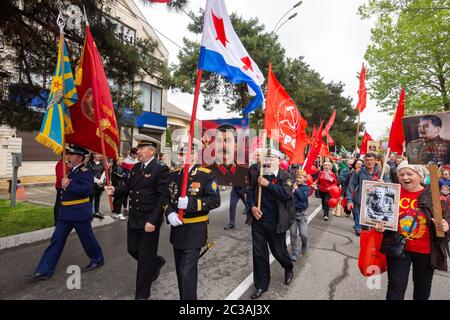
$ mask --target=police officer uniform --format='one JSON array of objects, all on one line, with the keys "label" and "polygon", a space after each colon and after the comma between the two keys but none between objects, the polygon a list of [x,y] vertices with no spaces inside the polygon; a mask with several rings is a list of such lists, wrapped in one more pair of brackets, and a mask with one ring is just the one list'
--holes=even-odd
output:
[{"label": "police officer uniform", "polygon": [[[139,162],[135,164],[125,185],[115,189],[114,197],[129,197],[129,212],[127,241],[128,251],[131,256],[136,259],[138,264],[137,270],[135,299],[148,299],[150,295],[151,285],[159,275],[160,268],[164,265],[165,261],[162,257],[157,256],[160,229],[163,219],[163,205],[168,197],[167,177],[168,179],[169,169],[165,163],[157,160],[155,156],[147,163]],[[159,142],[152,138],[142,134],[138,134],[133,137],[138,141],[138,147],[152,146],[156,149]],[[155,231],[151,232],[145,232],[145,226],[147,222],[155,226]]]},{"label": "police officer uniform", "polygon": [[[170,241],[173,245],[178,285],[181,300],[197,300],[198,261],[201,248],[207,244],[208,230],[208,212],[220,206],[220,193],[217,183],[211,170],[196,164],[191,168],[188,178],[187,190],[188,204],[182,219],[183,224],[175,227],[171,226]],[[174,212],[178,215],[178,200],[181,195],[181,189],[184,169],[178,169],[171,172],[169,178],[169,193],[170,197],[166,209],[166,216]]]},{"label": "police officer uniform", "polygon": [[[88,266],[82,269],[82,271],[89,271],[102,266],[104,262],[102,251],[95,237],[91,224],[92,218],[92,208],[89,197],[92,192],[94,183],[94,174],[82,163],[77,166],[72,168],[66,176],[71,180],[67,187],[61,191],[61,203],[59,215],[54,232],[51,239],[51,244],[45,251],[34,274],[30,278],[36,280],[44,280],[50,278],[54,272],[65,245],[67,237],[74,228],[86,253],[91,260]],[[67,153],[76,154],[86,156],[88,151],[76,145],[69,145],[67,149]]]}]

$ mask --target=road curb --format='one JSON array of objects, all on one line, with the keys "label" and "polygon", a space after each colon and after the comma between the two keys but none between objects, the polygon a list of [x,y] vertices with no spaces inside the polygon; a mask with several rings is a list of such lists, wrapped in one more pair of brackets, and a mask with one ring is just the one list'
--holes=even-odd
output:
[{"label": "road curb", "polygon": [[[25,233],[0,238],[0,251],[6,249],[16,247],[24,244],[28,244],[48,239],[50,239],[54,231],[55,227],[51,227],[49,228],[43,229]],[[105,216],[103,220],[94,219],[92,223],[92,227],[95,228],[101,226],[107,225],[116,222],[113,218],[109,216]]]}]

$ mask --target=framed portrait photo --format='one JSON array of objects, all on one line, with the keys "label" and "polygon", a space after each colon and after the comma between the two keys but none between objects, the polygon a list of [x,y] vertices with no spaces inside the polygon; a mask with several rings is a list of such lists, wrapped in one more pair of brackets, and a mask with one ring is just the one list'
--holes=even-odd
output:
[{"label": "framed portrait photo", "polygon": [[397,231],[398,226],[400,191],[400,184],[387,183],[376,181],[370,181],[364,180],[362,186],[362,193],[360,215],[360,224],[366,226],[375,227],[378,222],[383,221],[386,230]]}]

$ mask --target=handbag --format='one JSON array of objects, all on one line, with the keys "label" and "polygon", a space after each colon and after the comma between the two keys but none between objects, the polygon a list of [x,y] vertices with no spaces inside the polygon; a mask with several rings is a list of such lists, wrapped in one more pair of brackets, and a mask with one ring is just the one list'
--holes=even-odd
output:
[{"label": "handbag", "polygon": [[369,231],[365,230],[361,230],[360,237],[360,250],[358,260],[358,266],[362,275],[365,276],[371,276],[377,274],[381,274],[387,270],[387,265],[386,256],[380,252],[380,248],[383,238],[383,233],[378,232],[373,229]]},{"label": "handbag", "polygon": [[416,213],[414,217],[408,232],[407,237],[397,232],[393,233],[392,236],[385,237],[381,245],[380,251],[388,256],[401,258],[405,258],[405,249],[407,240],[410,236],[414,225],[420,212],[420,211],[416,209]]}]

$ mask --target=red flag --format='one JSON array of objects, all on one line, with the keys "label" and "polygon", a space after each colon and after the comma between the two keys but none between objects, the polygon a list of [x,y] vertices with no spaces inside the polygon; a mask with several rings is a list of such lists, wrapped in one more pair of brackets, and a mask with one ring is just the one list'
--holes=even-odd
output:
[{"label": "red flag", "polygon": [[66,142],[79,145],[98,153],[102,153],[101,136],[102,133],[104,138],[106,155],[111,158],[117,158],[118,154],[119,138],[118,128],[111,96],[105,72],[104,71],[100,56],[90,31],[90,27],[86,25],[86,37],[82,55],[77,70],[75,83],[79,97],[79,101],[70,107],[72,122],[74,133],[66,136]]},{"label": "red flag", "polygon": [[404,108],[405,90],[402,88],[396,112],[391,126],[389,138],[388,146],[392,152],[396,152],[399,154],[403,154],[403,145],[405,141],[402,119],[404,116]]},{"label": "red flag", "polygon": [[330,152],[328,146],[326,144],[322,143],[320,150],[320,155],[321,157],[325,157],[330,156]]},{"label": "red flag", "polygon": [[334,146],[335,144],[335,143],[330,134],[329,133],[328,131],[326,135],[327,143],[330,146]]},{"label": "red flag", "polygon": [[335,118],[336,114],[336,110],[334,110],[323,132],[323,136],[327,135],[329,132],[329,131],[334,123]]},{"label": "red flag", "polygon": [[368,141],[372,141],[373,140],[371,136],[365,130],[364,135],[362,141],[360,150],[360,154],[362,155],[367,153],[367,147]]},{"label": "red flag", "polygon": [[318,156],[321,150],[322,146],[322,131],[323,121],[322,121],[316,135],[313,137],[313,141],[311,143],[309,151],[307,156],[305,162],[303,169],[309,174],[311,174],[311,167],[314,163]]},{"label": "red flag", "polygon": [[362,68],[360,74],[360,80],[358,94],[358,102],[355,108],[361,112],[366,108],[366,106],[367,92],[365,84],[366,76],[366,72],[363,63]]},{"label": "red flag", "polygon": [[268,82],[264,123],[264,128],[267,132],[267,136],[272,139],[279,142],[281,151],[285,153],[291,159],[290,163],[296,163],[303,162],[304,156],[304,148],[306,147],[307,139],[306,130],[307,124],[306,120],[301,117],[300,113],[295,104],[286,91],[280,84],[273,73],[271,65],[269,65]]}]

